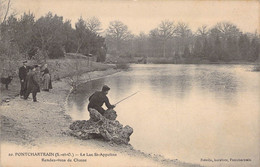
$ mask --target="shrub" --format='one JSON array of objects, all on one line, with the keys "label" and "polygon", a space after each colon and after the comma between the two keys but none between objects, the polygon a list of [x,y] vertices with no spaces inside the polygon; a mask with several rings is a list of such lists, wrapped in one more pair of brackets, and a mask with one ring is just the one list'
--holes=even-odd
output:
[{"label": "shrub", "polygon": [[64,57],[64,52],[62,48],[59,44],[55,44],[55,43],[51,45],[48,51],[48,54],[49,58],[53,59],[58,58]]},{"label": "shrub", "polygon": [[253,71],[260,71],[260,65],[256,65],[253,69]]},{"label": "shrub", "polygon": [[116,69],[122,69],[127,70],[129,68],[129,64],[125,63],[120,63],[116,64]]},{"label": "shrub", "polygon": [[33,48],[29,48],[31,49],[27,52],[28,56],[29,59],[33,59],[34,56],[39,52],[39,48],[37,47],[31,47]]}]

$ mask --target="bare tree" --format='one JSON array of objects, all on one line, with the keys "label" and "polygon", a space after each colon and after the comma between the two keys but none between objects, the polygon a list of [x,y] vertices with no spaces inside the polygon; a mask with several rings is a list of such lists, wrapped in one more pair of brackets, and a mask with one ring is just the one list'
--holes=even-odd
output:
[{"label": "bare tree", "polygon": [[7,18],[10,8],[11,0],[0,0],[0,12],[1,10],[0,15],[1,23],[5,22]]},{"label": "bare tree", "polygon": [[192,37],[193,35],[191,30],[188,25],[188,24],[181,22],[179,22],[176,27],[176,32],[177,40],[178,50],[184,53],[185,51],[186,49],[186,51],[190,50],[190,46],[192,42],[193,38]]},{"label": "bare tree", "polygon": [[208,30],[206,25],[202,25],[204,26],[199,27],[197,31],[196,32],[197,35],[199,36],[203,36],[204,37],[208,35]]},{"label": "bare tree", "polygon": [[167,41],[173,37],[176,31],[176,29],[174,25],[174,22],[167,20],[163,20],[165,21],[162,21],[158,27],[152,30],[151,29],[149,36],[152,38],[150,39],[159,40],[162,42],[163,50],[163,57],[165,57],[166,53],[166,45]]},{"label": "bare tree", "polygon": [[220,22],[216,24],[210,31],[210,33],[214,38],[219,37],[223,39],[227,39],[229,37],[239,37],[241,34],[240,30],[237,27],[237,26],[231,23],[227,22]]},{"label": "bare tree", "polygon": [[81,81],[80,79],[81,71],[82,70],[81,67],[82,67],[81,65],[81,61],[78,59],[73,60],[75,61],[71,66],[71,68],[70,68],[73,72],[74,74],[73,75],[69,75],[68,78],[69,79],[68,82],[71,87],[72,85],[73,90],[71,91],[74,92],[78,89],[77,88]]},{"label": "bare tree", "polygon": [[101,24],[100,20],[96,17],[90,17],[92,18],[88,18],[86,21],[86,27],[92,32],[97,34],[101,33]]},{"label": "bare tree", "polygon": [[135,42],[134,42],[136,46],[135,46],[134,50],[135,48],[135,52],[137,52],[139,56],[146,57],[146,56],[148,52],[148,44],[147,46],[148,36],[143,32],[142,32],[137,36],[135,38]]},{"label": "bare tree", "polygon": [[175,25],[174,27],[174,22],[167,20],[163,21],[162,21],[158,28],[159,34],[163,42],[163,56],[165,57],[166,46],[166,42],[171,38],[173,37],[176,30]]},{"label": "bare tree", "polygon": [[120,21],[112,21],[112,23],[111,21],[107,30],[106,37],[107,40],[111,40],[111,41],[116,43],[116,50],[119,51],[120,49],[120,43],[121,43],[127,40],[132,37],[131,33],[128,29],[127,25],[126,25]]},{"label": "bare tree", "polygon": [[176,35],[182,37],[182,38],[191,36],[192,34],[191,30],[187,24],[182,22],[179,22],[176,28]]},{"label": "bare tree", "polygon": [[216,23],[218,24],[214,27],[216,28],[222,33],[228,36],[236,36],[240,35],[240,31],[237,27],[237,26],[231,23],[227,22],[219,22],[221,23]]}]

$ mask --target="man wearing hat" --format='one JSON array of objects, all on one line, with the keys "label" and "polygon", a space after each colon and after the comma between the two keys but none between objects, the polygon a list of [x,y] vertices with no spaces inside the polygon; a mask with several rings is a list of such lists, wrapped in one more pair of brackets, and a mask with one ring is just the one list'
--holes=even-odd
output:
[{"label": "man wearing hat", "polygon": [[27,61],[23,61],[23,66],[19,68],[19,75],[21,87],[20,91],[20,95],[21,97],[25,95],[26,89],[25,81],[27,76],[27,74],[29,70],[27,66]]},{"label": "man wearing hat", "polygon": [[40,93],[40,87],[38,81],[37,83],[36,69],[38,66],[39,65],[35,65],[31,67],[30,66],[30,71],[28,73],[26,81],[26,92],[24,96],[25,101],[28,97],[31,92],[32,94],[34,103],[35,102],[37,102],[36,96],[39,91]]},{"label": "man wearing hat", "polygon": [[105,111],[102,107],[102,106],[105,102],[105,104],[108,109],[112,109],[116,106],[115,105],[111,105],[107,96],[105,96],[109,93],[107,92],[111,89],[106,85],[105,84],[102,88],[102,91],[97,91],[89,97],[89,101],[88,110],[90,110],[90,108],[96,109],[102,116],[105,112]]}]

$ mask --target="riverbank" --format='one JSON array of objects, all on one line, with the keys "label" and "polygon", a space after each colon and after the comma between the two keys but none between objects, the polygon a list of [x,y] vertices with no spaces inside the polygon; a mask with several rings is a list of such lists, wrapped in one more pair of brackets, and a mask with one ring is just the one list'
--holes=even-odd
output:
[{"label": "riverbank", "polygon": [[212,61],[208,59],[195,57],[191,58],[178,57],[174,57],[168,56],[169,57],[153,56],[144,57],[138,56],[140,57],[135,56],[129,57],[125,56],[121,56],[113,55],[108,54],[107,57],[106,62],[113,63],[125,63],[144,64],[219,64],[223,65],[230,64],[240,64],[255,65],[259,64],[259,60],[254,61],[238,60],[227,60],[229,61],[218,60]]},{"label": "riverbank", "polygon": [[[70,116],[66,115],[66,100],[71,90],[68,78],[64,78],[53,82],[53,89],[49,92],[40,92],[37,96],[39,102],[33,104],[32,99],[26,100],[15,97],[2,103],[1,108],[1,166],[4,167],[8,166],[13,167],[34,166],[32,167],[43,166],[88,166],[198,166],[180,162],[177,160],[166,159],[159,155],[148,155],[129,146],[121,146],[108,144],[108,143],[101,140],[79,140],[68,135],[69,126],[72,121]],[[96,71],[83,74],[80,78],[85,81],[110,75],[119,71],[112,68],[104,71]],[[60,156],[50,156],[53,154],[43,155],[36,155],[32,156],[21,154],[19,153],[41,153],[39,152],[58,153]],[[67,160],[72,158],[72,163]],[[73,158],[71,155],[75,154]]]}]

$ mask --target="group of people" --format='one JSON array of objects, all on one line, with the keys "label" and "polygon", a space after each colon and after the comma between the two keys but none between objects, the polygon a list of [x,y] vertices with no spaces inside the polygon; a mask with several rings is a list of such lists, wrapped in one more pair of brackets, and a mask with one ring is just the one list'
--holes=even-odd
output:
[{"label": "group of people", "polygon": [[49,89],[52,89],[51,79],[48,68],[47,69],[47,64],[44,65],[42,70],[41,71],[41,78],[43,79],[39,79],[38,74],[36,74],[40,71],[37,69],[41,66],[37,65],[29,66],[27,64],[27,61],[23,61],[23,66],[19,68],[19,77],[21,85],[20,93],[20,97],[25,99],[25,100],[29,98],[30,93],[32,93],[33,101],[36,102],[37,102],[37,100],[36,96],[39,91],[40,93],[40,80],[44,81],[43,82],[43,91],[49,91]]},{"label": "group of people", "polygon": [[[40,80],[37,76],[37,72],[39,72],[38,67],[40,67],[39,65],[27,66],[27,61],[23,61],[23,66],[19,68],[19,76],[21,85],[20,96],[21,98],[28,99],[28,97],[32,92],[33,101],[37,103],[37,99],[36,96],[39,91],[40,93]],[[92,109],[96,109],[101,115],[104,115],[105,111],[102,107],[104,103],[108,109],[112,109],[116,106],[115,105],[111,105],[107,96],[108,93],[110,89],[107,85],[104,85],[101,91],[97,91],[89,97],[89,98],[88,110]],[[46,64],[45,63],[41,71],[41,79],[43,88],[41,89],[44,91],[49,91],[49,89],[52,89],[51,77],[49,71]]]}]

